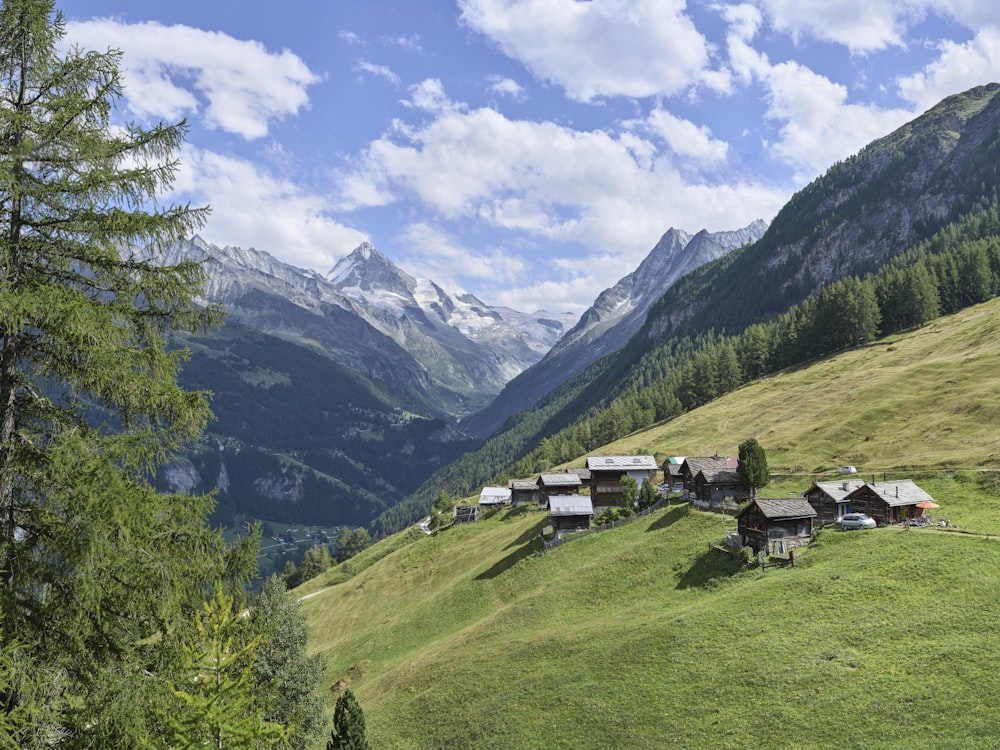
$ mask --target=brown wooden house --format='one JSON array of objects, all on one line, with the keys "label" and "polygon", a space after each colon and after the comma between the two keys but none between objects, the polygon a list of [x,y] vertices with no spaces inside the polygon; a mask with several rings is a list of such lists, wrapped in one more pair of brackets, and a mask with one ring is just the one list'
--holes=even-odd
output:
[{"label": "brown wooden house", "polygon": [[724,505],[727,500],[737,504],[751,498],[751,490],[740,483],[738,473],[731,469],[702,469],[695,476],[693,483],[693,500],[695,505],[705,507],[716,507]]},{"label": "brown wooden house", "polygon": [[663,484],[667,485],[669,492],[679,492],[683,490],[684,483],[682,471],[683,463],[686,457],[668,457],[662,465],[663,479]]},{"label": "brown wooden house", "polygon": [[573,473],[562,472],[558,473],[541,474],[537,482],[539,494],[539,507],[548,507],[549,500],[553,497],[575,494],[579,492],[582,483],[579,476]]},{"label": "brown wooden house", "polygon": [[743,546],[748,546],[758,552],[763,550],[772,555],[783,553],[790,549],[807,544],[812,538],[814,522],[818,514],[803,496],[796,498],[756,498],[738,513],[738,533]]},{"label": "brown wooden house", "polygon": [[695,499],[696,490],[695,481],[699,471],[735,471],[738,467],[738,459],[716,455],[708,457],[686,457],[682,463],[679,470],[684,491],[689,495],[690,499]]},{"label": "brown wooden house", "polygon": [[590,496],[576,494],[553,496],[549,502],[549,516],[550,524],[557,535],[570,531],[577,531],[589,529],[594,512]]},{"label": "brown wooden house", "polygon": [[591,496],[595,512],[600,509],[621,506],[623,491],[621,481],[624,476],[631,476],[640,486],[644,480],[655,482],[658,470],[655,458],[650,455],[640,455],[636,456],[588,456],[587,465],[591,475]]},{"label": "brown wooden house", "polygon": [[852,492],[863,486],[864,481],[853,479],[845,479],[836,481],[816,482],[803,495],[818,514],[818,521],[822,523],[833,523],[846,513],[852,512],[851,501],[846,498]]},{"label": "brown wooden house", "polygon": [[850,503],[851,512],[865,513],[875,519],[880,525],[901,523],[909,519],[919,518],[924,515],[924,509],[917,505],[923,503],[933,503],[933,498],[910,479],[866,483],[846,495],[845,501]]},{"label": "brown wooden house", "polygon": [[511,496],[512,507],[516,508],[524,505],[537,506],[539,503],[539,486],[537,481],[529,480],[510,480],[509,485]]}]

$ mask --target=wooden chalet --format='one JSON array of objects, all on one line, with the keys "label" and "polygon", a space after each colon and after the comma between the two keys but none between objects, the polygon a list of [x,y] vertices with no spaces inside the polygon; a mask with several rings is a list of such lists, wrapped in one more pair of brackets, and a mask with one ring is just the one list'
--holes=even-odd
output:
[{"label": "wooden chalet", "polygon": [[500,507],[509,504],[511,501],[512,490],[508,487],[487,486],[483,488],[480,494],[478,504],[482,507]]},{"label": "wooden chalet", "polygon": [[541,474],[537,482],[539,494],[539,507],[548,507],[548,502],[552,497],[577,494],[581,488],[582,482],[578,475],[566,472]]},{"label": "wooden chalet", "polygon": [[511,493],[511,501],[514,508],[520,507],[524,505],[535,506],[539,505],[539,486],[537,481],[527,480],[511,480],[509,486]]},{"label": "wooden chalet", "polygon": [[696,490],[695,479],[700,471],[735,471],[738,467],[738,459],[716,455],[708,457],[686,457],[681,464],[679,471],[682,480],[683,490],[689,494],[690,498],[694,499]]},{"label": "wooden chalet", "polygon": [[588,468],[582,467],[577,468],[569,468],[567,471],[578,475],[581,480],[581,486],[585,488],[589,488],[591,483],[591,474]]},{"label": "wooden chalet", "polygon": [[822,523],[833,523],[846,513],[852,512],[851,502],[846,498],[849,494],[863,486],[864,482],[856,479],[850,480],[843,480],[814,483],[803,495],[818,514],[818,521]]},{"label": "wooden chalet", "polygon": [[577,531],[589,529],[591,520],[594,515],[594,511],[590,496],[577,494],[554,496],[549,500],[549,522],[557,535],[570,531]]},{"label": "wooden chalet", "polygon": [[849,504],[851,512],[864,513],[875,519],[880,525],[900,523],[925,516],[925,509],[920,504],[933,503],[933,498],[910,479],[866,483],[845,496],[845,501]]},{"label": "wooden chalet", "polygon": [[763,550],[772,555],[783,553],[792,548],[805,545],[811,540],[817,512],[803,496],[795,498],[756,498],[738,513],[738,533],[743,546],[748,546],[758,552]]},{"label": "wooden chalet", "polygon": [[707,507],[717,507],[725,505],[727,500],[733,503],[738,504],[750,498],[751,490],[741,484],[737,471],[733,469],[718,469],[706,468],[698,471],[694,478],[693,485],[693,492],[689,493],[696,506]]},{"label": "wooden chalet", "polygon": [[658,469],[655,459],[650,455],[640,455],[636,456],[588,456],[587,467],[591,474],[591,498],[595,509],[620,506],[623,490],[621,481],[624,476],[630,476],[640,485],[645,480],[655,482]]}]

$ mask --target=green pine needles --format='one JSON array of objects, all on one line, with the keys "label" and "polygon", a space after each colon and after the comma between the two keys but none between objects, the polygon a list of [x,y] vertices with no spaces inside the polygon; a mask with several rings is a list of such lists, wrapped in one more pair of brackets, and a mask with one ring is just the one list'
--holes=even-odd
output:
[{"label": "green pine needles", "polygon": [[[212,498],[158,495],[147,483],[152,471],[185,442],[198,437],[210,416],[206,394],[185,392],[176,381],[185,353],[170,346],[175,332],[204,330],[219,321],[219,310],[194,305],[204,275],[195,263],[158,264],[159,248],[189,235],[204,222],[207,209],[157,202],[174,177],[185,124],[119,125],[111,117],[121,92],[120,52],[60,51],[65,25],[52,0],[6,0],[0,7],[0,657],[17,667],[14,678],[0,679],[0,747],[164,747],[165,728],[156,710],[176,699],[177,678],[197,655],[172,636],[241,605],[242,584],[254,566],[253,540],[230,550],[204,523]],[[225,657],[234,660],[233,682],[242,686],[251,654],[236,649]],[[223,581],[235,605],[217,598],[210,613],[201,610],[214,581]]]}]

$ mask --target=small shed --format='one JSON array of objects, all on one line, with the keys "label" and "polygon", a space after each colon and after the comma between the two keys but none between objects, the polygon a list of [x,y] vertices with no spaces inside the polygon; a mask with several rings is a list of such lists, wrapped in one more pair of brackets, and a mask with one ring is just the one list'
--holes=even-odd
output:
[{"label": "small shed", "polygon": [[816,482],[804,493],[804,497],[817,512],[819,521],[823,523],[833,523],[846,513],[852,512],[851,502],[846,498],[849,494],[863,486],[864,482],[860,480],[851,480],[845,479],[836,481]]},{"label": "small shed", "polygon": [[511,501],[514,508],[520,507],[524,505],[537,506],[539,502],[539,486],[537,481],[529,480],[511,480],[509,484],[511,495]]},{"label": "small shed", "polygon": [[909,479],[865,483],[845,496],[845,501],[849,502],[852,512],[865,513],[873,518],[880,524],[890,524],[901,523],[909,519],[918,518],[924,516],[924,509],[917,504],[933,502],[933,497]]},{"label": "small shed", "polygon": [[511,501],[512,490],[508,487],[487,486],[483,488],[480,494],[478,502],[480,506],[489,507],[497,507],[509,504]]},{"label": "small shed", "polygon": [[758,498],[750,502],[738,515],[738,531],[742,544],[759,552],[763,550],[770,554],[780,554],[792,548],[807,544],[812,538],[814,522],[817,516],[816,511],[803,496],[795,498]]},{"label": "small shed", "polygon": [[452,520],[453,524],[470,523],[479,521],[479,507],[476,505],[455,505],[453,511],[453,515]]},{"label": "small shed", "polygon": [[549,503],[549,514],[550,524],[557,535],[569,531],[577,531],[589,529],[591,520],[594,514],[590,496],[575,494],[552,497]]}]

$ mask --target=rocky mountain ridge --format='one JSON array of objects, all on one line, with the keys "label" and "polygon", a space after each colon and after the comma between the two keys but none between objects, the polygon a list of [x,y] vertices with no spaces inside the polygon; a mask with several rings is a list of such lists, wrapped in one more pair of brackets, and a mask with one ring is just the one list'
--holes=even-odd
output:
[{"label": "rocky mountain ridge", "polygon": [[580,318],[579,322],[561,338],[539,362],[516,377],[486,409],[462,421],[463,428],[484,437],[489,435],[514,413],[532,406],[547,393],[597,359],[622,347],[642,327],[651,306],[679,279],[688,273],[743,246],[751,244],[762,237],[769,225],[759,218],[744,228],[730,231],[710,232],[704,229],[692,236],[683,230],[672,228],[667,231],[636,269],[602,292]]}]

